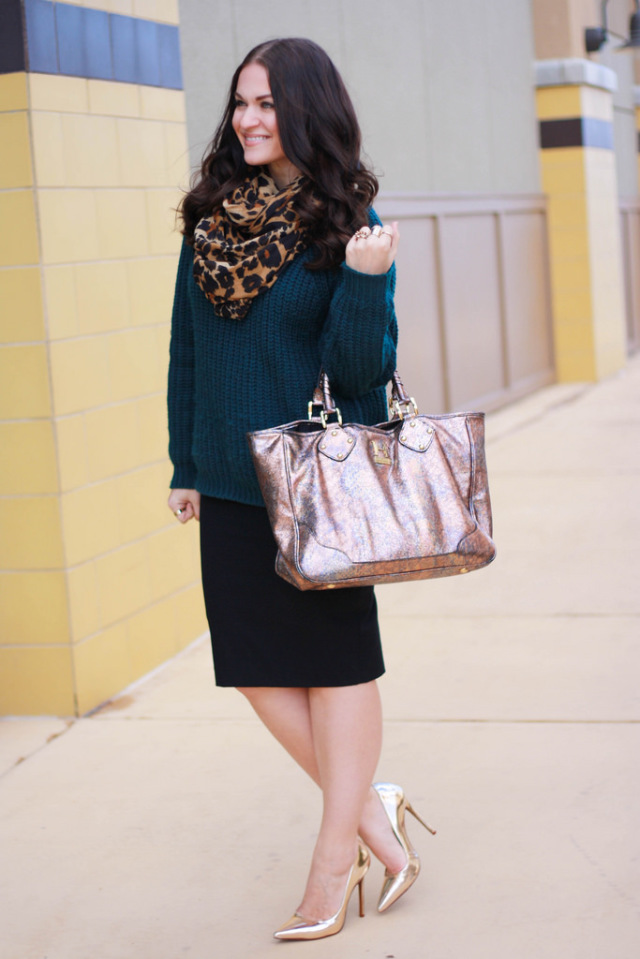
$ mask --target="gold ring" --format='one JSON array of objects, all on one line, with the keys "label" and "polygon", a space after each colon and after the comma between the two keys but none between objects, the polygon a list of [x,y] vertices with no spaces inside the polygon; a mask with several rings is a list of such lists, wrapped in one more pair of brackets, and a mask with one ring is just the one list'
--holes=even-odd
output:
[{"label": "gold ring", "polygon": [[176,517],[178,517],[184,512],[185,512],[184,508],[179,508],[173,512]]},{"label": "gold ring", "polygon": [[390,237],[393,238],[393,233],[389,231],[383,230],[382,231],[380,235],[385,235]]},{"label": "gold ring", "polygon": [[368,228],[364,228],[356,231],[355,236],[356,241],[359,239],[363,239],[369,236],[371,232]]},{"label": "gold ring", "polygon": [[371,231],[374,236],[380,236],[382,232],[382,227],[378,226],[380,225],[375,225]]}]

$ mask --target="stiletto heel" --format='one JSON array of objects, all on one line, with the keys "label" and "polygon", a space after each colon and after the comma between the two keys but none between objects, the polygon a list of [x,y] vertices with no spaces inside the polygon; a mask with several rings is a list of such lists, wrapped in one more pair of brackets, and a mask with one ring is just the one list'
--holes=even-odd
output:
[{"label": "stiletto heel", "polygon": [[415,811],[411,805],[405,799],[405,806],[406,810],[412,814],[417,821],[421,823],[425,829],[431,833],[432,835],[436,835],[436,830],[432,829]]},{"label": "stiletto heel", "polygon": [[279,939],[300,940],[310,940],[323,938],[339,933],[344,925],[348,905],[352,893],[357,885],[359,892],[359,911],[360,917],[364,917],[364,896],[363,892],[364,878],[370,866],[370,856],[365,847],[359,844],[356,860],[350,871],[342,903],[337,913],[328,919],[324,920],[308,920],[297,913],[274,933],[275,938]]},{"label": "stiletto heel", "polygon": [[404,868],[395,874],[386,869],[382,890],[377,908],[379,912],[384,912],[405,893],[416,880],[420,870],[420,861],[417,853],[410,844],[405,825],[405,811],[410,812],[433,836],[437,832],[424,822],[407,800],[401,787],[390,783],[375,783],[373,787],[377,792],[396,838],[406,854],[407,862]]}]

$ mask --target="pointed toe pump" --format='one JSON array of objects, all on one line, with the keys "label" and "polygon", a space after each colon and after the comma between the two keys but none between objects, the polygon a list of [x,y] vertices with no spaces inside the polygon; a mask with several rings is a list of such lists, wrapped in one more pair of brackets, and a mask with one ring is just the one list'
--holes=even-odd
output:
[{"label": "pointed toe pump", "polygon": [[390,783],[375,783],[374,788],[378,794],[395,836],[405,852],[407,859],[406,866],[399,872],[395,874],[386,869],[382,890],[378,904],[378,912],[384,912],[406,892],[416,880],[420,870],[420,861],[417,853],[410,844],[405,825],[405,812],[410,812],[433,836],[436,832],[420,818],[406,798],[401,787]]},{"label": "pointed toe pump", "polygon": [[324,938],[339,933],[344,925],[347,909],[351,895],[357,885],[359,892],[359,908],[360,916],[364,917],[364,904],[363,885],[365,876],[370,864],[370,856],[365,847],[359,844],[358,853],[349,875],[342,903],[337,913],[326,920],[308,920],[297,913],[274,933],[275,938],[285,940],[310,940]]}]

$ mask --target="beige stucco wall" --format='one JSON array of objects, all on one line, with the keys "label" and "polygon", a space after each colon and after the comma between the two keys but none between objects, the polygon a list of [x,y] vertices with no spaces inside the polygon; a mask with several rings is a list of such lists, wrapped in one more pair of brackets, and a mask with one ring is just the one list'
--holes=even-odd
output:
[{"label": "beige stucco wall", "polygon": [[533,83],[534,44],[530,0],[492,0],[491,4],[469,0],[329,0],[203,0],[180,0],[181,32],[189,140],[193,162],[197,162],[215,126],[233,69],[253,44],[274,36],[307,36],[321,44],[334,59],[345,78],[357,106],[367,150],[381,176],[381,190],[435,193],[530,193],[540,191]]}]

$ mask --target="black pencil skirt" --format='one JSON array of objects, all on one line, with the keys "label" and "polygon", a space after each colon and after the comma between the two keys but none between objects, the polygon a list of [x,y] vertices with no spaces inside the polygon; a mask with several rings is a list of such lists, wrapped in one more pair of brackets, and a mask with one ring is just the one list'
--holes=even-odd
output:
[{"label": "black pencil skirt", "polygon": [[374,587],[343,588],[332,590],[300,591],[276,575],[274,565],[277,550],[265,508],[202,496],[200,522],[202,578],[207,616],[211,634],[216,682],[220,686],[275,686],[298,687],[355,685],[377,679],[384,671]]}]

